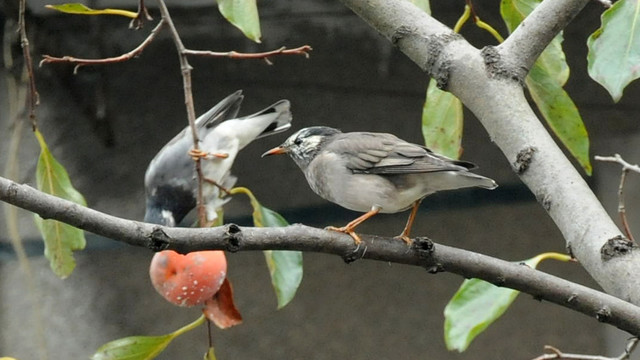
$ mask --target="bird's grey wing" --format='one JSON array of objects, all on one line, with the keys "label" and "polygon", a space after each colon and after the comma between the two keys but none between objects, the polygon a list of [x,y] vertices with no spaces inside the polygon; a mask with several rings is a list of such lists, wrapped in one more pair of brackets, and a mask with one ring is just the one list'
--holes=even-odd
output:
[{"label": "bird's grey wing", "polygon": [[404,141],[390,134],[370,133],[348,133],[339,136],[331,145],[328,150],[340,153],[342,157],[346,159],[346,166],[355,173],[380,174],[400,174],[466,170],[474,166],[470,163],[453,160],[433,153],[425,147]]},{"label": "bird's grey wing", "polygon": [[184,131],[182,131],[161,149],[152,160],[149,165],[145,174],[145,186],[148,190],[155,187],[162,186],[179,179],[183,179],[187,188],[193,177],[193,160],[189,157],[188,153],[192,146],[191,137]]},{"label": "bird's grey wing", "polygon": [[243,99],[242,90],[238,90],[222,100],[205,113],[200,116],[196,121],[197,128],[201,131],[215,127],[216,125],[225,120],[236,118],[240,108]]}]

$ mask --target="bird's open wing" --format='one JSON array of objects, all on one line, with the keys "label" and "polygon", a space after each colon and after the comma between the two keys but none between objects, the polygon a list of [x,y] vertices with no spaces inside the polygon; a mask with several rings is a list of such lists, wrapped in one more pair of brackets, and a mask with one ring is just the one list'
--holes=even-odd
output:
[{"label": "bird's open wing", "polygon": [[380,174],[399,174],[450,171],[465,171],[476,166],[470,163],[451,159],[434,153],[425,147],[407,142],[389,134],[363,132],[343,134],[331,144],[328,150],[339,152],[341,156],[347,159],[346,166],[355,173]]}]

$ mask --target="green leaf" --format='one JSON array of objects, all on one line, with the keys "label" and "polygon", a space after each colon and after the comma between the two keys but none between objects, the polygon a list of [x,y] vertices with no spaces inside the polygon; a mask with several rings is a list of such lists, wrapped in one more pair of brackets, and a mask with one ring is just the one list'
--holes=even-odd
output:
[{"label": "green leaf", "polygon": [[[268,250],[264,252],[266,261],[270,274],[272,283],[277,297],[278,309],[280,309],[287,305],[293,298],[303,278],[303,273],[302,252],[296,251],[274,251]],[[287,221],[278,213],[261,205],[248,188],[237,187],[231,190],[231,194],[242,192],[246,194],[250,199],[253,209],[253,219],[255,227],[283,227],[289,225]]]},{"label": "green leaf", "polygon": [[258,10],[256,0],[218,0],[218,7],[220,12],[229,22],[240,30],[248,38],[260,44],[261,33]]},{"label": "green leaf", "polygon": [[589,50],[587,58],[589,75],[609,92],[614,102],[618,102],[622,96],[624,88],[632,81],[640,77],[640,0],[619,0],[603,13],[601,17],[602,26],[590,36],[587,43]]},{"label": "green leaf", "polygon": [[587,131],[577,108],[567,93],[563,90],[562,86],[558,84],[543,66],[536,62],[531,70],[529,75],[526,80],[529,91],[538,108],[552,130],[564,145],[579,163],[587,174],[591,176],[592,170],[589,154],[589,139]]},{"label": "green leaf", "polygon": [[[450,350],[465,351],[475,337],[481,333],[504,313],[518,295],[518,291],[506,288],[499,287],[479,279],[466,279],[445,308],[444,312],[445,318],[444,331],[446,347]],[[538,256],[523,262],[534,269],[544,257]]]},{"label": "green leaf", "polygon": [[461,101],[451,93],[438,89],[435,81],[431,79],[428,86],[427,93],[422,115],[422,130],[426,146],[437,153],[444,155],[453,159],[458,159],[461,153],[461,144],[463,125],[463,110]]},{"label": "green leaf", "polygon": [[[566,62],[564,53],[562,49],[562,43],[563,39],[561,31],[551,42],[539,57],[537,61],[542,67],[548,70],[548,74],[554,78],[560,86],[564,86],[569,77],[569,68]],[[503,0],[501,3],[501,14],[510,33],[518,26],[541,1],[537,0]]]},{"label": "green leaf", "polygon": [[158,336],[135,336],[118,339],[107,343],[100,347],[91,358],[93,360],[144,360],[152,359],[162,352],[175,337],[173,334]]},{"label": "green leaf", "polygon": [[302,253],[298,251],[280,251],[266,250],[264,253],[265,257],[272,281],[272,284],[276,293],[278,310],[287,305],[293,298],[301,282],[303,276]]},{"label": "green leaf", "polygon": [[118,339],[107,343],[101,346],[91,358],[93,360],[149,360],[153,359],[165,349],[173,339],[205,323],[206,317],[202,314],[198,319],[169,334],[157,336],[134,336]]},{"label": "green leaf", "polygon": [[430,4],[429,0],[411,0],[409,1],[418,7],[428,14],[431,14]]},{"label": "green leaf", "polygon": [[522,21],[542,0],[501,0],[500,11],[502,17],[505,22],[510,33],[514,31],[515,29]]},{"label": "green leaf", "polygon": [[[267,250],[262,253],[264,253],[267,265],[270,273],[272,284],[276,293],[278,310],[287,305],[293,298],[302,280],[303,274],[302,253],[298,251],[277,251]],[[263,206],[256,202],[254,205],[254,225],[258,227],[282,227],[290,225],[282,216],[276,212]]]},{"label": "green leaf", "polygon": [[51,9],[59,11],[65,13],[85,15],[117,15],[126,17],[131,18],[136,18],[138,14],[130,11],[118,9],[92,9],[80,3],[65,3],[67,4],[51,5],[45,5],[45,7]]},{"label": "green leaf", "polygon": [[[35,214],[35,221],[43,237],[45,248],[45,257],[49,259],[51,268],[58,277],[65,278],[71,274],[75,266],[72,251],[84,249],[86,242],[83,231],[69,225],[53,220],[44,220]],[[84,198],[71,184],[68,174],[62,165],[51,154],[43,137],[40,132],[36,130],[35,134],[41,147],[41,151],[38,161],[36,174],[37,188],[46,193],[86,206]]]}]

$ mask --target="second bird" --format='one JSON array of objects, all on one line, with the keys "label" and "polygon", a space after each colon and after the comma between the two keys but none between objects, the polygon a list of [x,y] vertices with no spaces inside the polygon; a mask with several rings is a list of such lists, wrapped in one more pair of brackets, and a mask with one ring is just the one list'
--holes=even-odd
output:
[{"label": "second bird", "polygon": [[263,156],[288,153],[303,172],[312,190],[321,197],[348,209],[366,213],[341,228],[331,227],[327,229],[348,233],[358,245],[362,241],[354,230],[359,224],[378,213],[394,213],[413,208],[403,232],[397,237],[411,244],[410,235],[411,227],[421,201],[424,197],[439,191],[473,187],[493,189],[498,185],[491,179],[468,171],[476,167],[473,163],[455,160],[434,153],[425,147],[407,142],[393,135],[385,133],[357,132],[345,133],[330,127],[317,126],[302,129],[287,139],[282,145],[266,152]]},{"label": "second bird", "polygon": [[228,200],[220,197],[220,187],[228,189],[235,184],[236,178],[229,173],[238,152],[255,139],[289,129],[292,118],[289,101],[281,100],[267,108],[252,115],[236,118],[243,98],[242,91],[237,91],[224,99],[196,120],[196,126],[199,139],[199,151],[193,151],[193,140],[189,127],[185,128],[162,148],[150,163],[145,174],[146,206],[145,221],[174,227],[196,206],[198,182],[192,157],[202,158],[201,166],[205,181],[203,185],[203,198],[206,210],[207,221],[211,222],[217,218],[216,210]]}]

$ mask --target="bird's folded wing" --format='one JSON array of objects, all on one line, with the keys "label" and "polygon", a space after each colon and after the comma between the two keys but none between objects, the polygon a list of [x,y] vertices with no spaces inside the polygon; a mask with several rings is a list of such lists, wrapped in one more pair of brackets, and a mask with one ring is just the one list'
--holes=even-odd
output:
[{"label": "bird's folded wing", "polygon": [[358,135],[336,140],[332,149],[342,149],[341,155],[346,161],[346,166],[355,173],[378,174],[402,174],[447,171],[465,171],[475,166],[470,163],[449,159],[434,153],[422,146],[409,143],[389,134],[358,133]]}]

